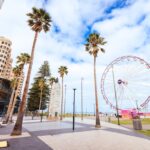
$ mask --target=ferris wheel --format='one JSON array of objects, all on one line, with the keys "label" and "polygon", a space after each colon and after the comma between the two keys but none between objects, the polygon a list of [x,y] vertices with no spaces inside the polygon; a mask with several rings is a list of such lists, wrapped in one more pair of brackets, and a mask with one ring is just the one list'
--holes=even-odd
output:
[{"label": "ferris wheel", "polygon": [[143,108],[147,105],[150,100],[150,64],[148,63],[144,60],[138,57],[134,56],[124,56],[116,59],[107,66],[102,76],[101,81],[101,91],[104,99],[109,106],[113,109],[134,109],[132,108],[139,109],[139,110]]}]

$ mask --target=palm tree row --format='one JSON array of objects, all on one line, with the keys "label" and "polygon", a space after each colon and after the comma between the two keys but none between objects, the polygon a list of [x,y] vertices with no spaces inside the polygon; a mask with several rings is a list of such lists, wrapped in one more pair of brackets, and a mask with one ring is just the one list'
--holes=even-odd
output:
[{"label": "palm tree row", "polygon": [[24,89],[23,94],[22,100],[20,105],[16,122],[12,132],[11,135],[21,135],[22,131],[22,126],[23,118],[25,110],[26,104],[27,94],[29,86],[30,79],[31,73],[34,57],[35,46],[37,41],[38,35],[43,29],[44,32],[48,32],[50,28],[51,24],[51,18],[49,14],[44,10],[42,9],[38,9],[34,7],[32,8],[32,12],[27,14],[28,18],[29,16],[28,24],[35,33],[32,47],[31,56],[31,57],[27,74],[27,76]]},{"label": "palm tree row", "polygon": [[[51,24],[51,18],[49,14],[44,10],[42,9],[38,9],[34,7],[32,8],[32,12],[27,14],[28,18],[29,16],[28,24],[34,32],[35,33],[32,47],[31,56],[28,69],[27,76],[24,88],[22,100],[20,105],[18,113],[17,120],[14,127],[11,135],[21,135],[22,131],[22,126],[23,118],[25,110],[27,95],[30,79],[31,73],[34,57],[35,48],[38,36],[38,35],[41,31],[48,32],[50,28]],[[86,52],[87,50],[94,58],[94,82],[95,92],[96,110],[96,127],[100,127],[99,111],[98,106],[98,97],[97,90],[96,71],[96,60],[99,51],[104,52],[104,49],[101,47],[100,46],[105,44],[104,38],[100,37],[100,35],[96,33],[88,35],[90,36],[87,39],[87,43],[85,44],[86,48]],[[61,108],[61,114],[60,118],[62,121],[63,105],[63,89],[64,79],[64,75],[68,73],[67,67],[65,66],[60,66],[59,70],[58,71],[62,80],[62,89]],[[41,87],[41,91],[42,93],[42,89]],[[14,89],[17,87],[13,86],[15,87]]]},{"label": "palm tree row", "polygon": [[23,73],[24,65],[29,63],[30,59],[30,56],[26,53],[21,53],[20,56],[17,57],[17,62],[18,66],[14,67],[13,70],[14,78],[11,82],[12,92],[10,100],[7,111],[4,122],[7,123],[11,121],[12,121],[12,117],[14,110],[17,100],[19,89],[20,84]]},{"label": "palm tree row", "polygon": [[12,91],[9,103],[7,111],[5,118],[3,122],[7,124],[10,120],[12,117],[11,118],[10,114],[14,109],[14,107],[13,107],[15,104],[14,96],[16,95],[16,90],[18,81],[20,74],[20,67],[17,66],[13,68],[13,73],[14,77],[11,81],[11,85]]}]

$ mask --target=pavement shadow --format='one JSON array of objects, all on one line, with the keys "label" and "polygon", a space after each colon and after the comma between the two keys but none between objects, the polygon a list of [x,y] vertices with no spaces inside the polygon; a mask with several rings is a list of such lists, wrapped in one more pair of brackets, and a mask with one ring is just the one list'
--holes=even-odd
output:
[{"label": "pavement shadow", "polygon": [[44,142],[37,138],[32,136],[33,137],[28,137],[13,139],[9,139],[7,140],[9,145],[7,148],[1,148],[0,150],[53,150],[53,149],[44,143]]},{"label": "pavement shadow", "polygon": [[[0,128],[0,135],[4,135],[11,134],[12,130],[13,130],[14,124],[10,124],[12,125],[9,125],[5,127]],[[23,132],[27,132],[27,131],[24,127],[22,130]]]},{"label": "pavement shadow", "polygon": [[101,130],[105,130],[111,132],[123,134],[131,136],[136,137],[142,138],[150,140],[150,137],[146,136],[142,134],[138,133],[135,131],[134,130],[130,131],[120,129],[112,128],[106,128]]},{"label": "pavement shadow", "polygon": [[69,133],[82,132],[89,131],[98,130],[94,128],[92,128],[82,127],[84,128],[80,127],[82,128],[75,128],[74,132],[71,128],[61,129],[53,129],[49,130],[51,129],[47,130],[35,131],[30,131],[30,134],[33,136],[41,136],[52,135],[56,135],[60,134]]}]

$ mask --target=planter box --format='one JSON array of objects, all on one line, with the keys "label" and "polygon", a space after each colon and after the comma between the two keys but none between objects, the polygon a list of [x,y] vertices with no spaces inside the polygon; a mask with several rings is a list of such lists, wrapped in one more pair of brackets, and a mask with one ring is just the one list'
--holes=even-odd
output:
[{"label": "planter box", "polygon": [[133,129],[136,130],[142,130],[142,124],[140,119],[133,119]]}]

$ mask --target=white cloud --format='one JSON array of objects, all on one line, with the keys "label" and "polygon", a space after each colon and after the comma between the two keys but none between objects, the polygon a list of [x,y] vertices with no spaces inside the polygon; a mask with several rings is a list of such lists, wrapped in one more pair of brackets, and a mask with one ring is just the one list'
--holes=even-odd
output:
[{"label": "white cloud", "polygon": [[[150,0],[142,0],[144,1],[137,0],[128,7],[113,10],[111,14],[104,14],[104,10],[113,4],[116,0],[110,0],[106,1],[100,0],[101,1],[93,0],[51,0],[45,7],[50,14],[53,21],[51,29],[49,33],[40,33],[37,43],[36,48],[31,82],[44,60],[48,60],[50,64],[52,74],[55,76],[59,76],[58,71],[58,66],[65,65],[69,68],[69,72],[65,79],[65,83],[67,84],[68,90],[67,100],[68,100],[67,110],[71,111],[73,96],[73,88],[77,87],[77,111],[80,111],[80,83],[81,77],[84,77],[84,100],[88,111],[93,111],[94,96],[93,83],[93,58],[85,51],[83,43],[85,36],[90,29],[98,31],[105,38],[108,43],[105,47],[107,53],[103,54],[99,54],[97,61],[97,72],[98,90],[100,98],[101,111],[110,111],[107,105],[105,105],[100,92],[100,82],[102,73],[108,64],[117,57],[131,54],[140,56],[147,60],[150,53],[149,49],[150,47],[149,43],[147,42],[149,37],[148,33],[150,29]],[[9,38],[13,42],[12,49],[12,57],[14,58],[21,52],[26,52],[30,53],[34,34],[27,25],[27,18],[26,13],[30,12],[33,6],[40,7],[43,5],[41,1],[29,0],[24,1],[15,0],[11,1],[5,1],[1,11],[0,9],[0,35]],[[73,58],[77,61],[83,60],[83,62],[75,64],[71,62],[71,58]],[[59,27],[60,31],[56,34],[54,25]],[[142,18],[144,15],[143,22],[138,23]],[[106,19],[112,16],[114,17],[111,19]],[[101,18],[105,19],[102,22]],[[15,58],[13,63],[15,64]]]}]

